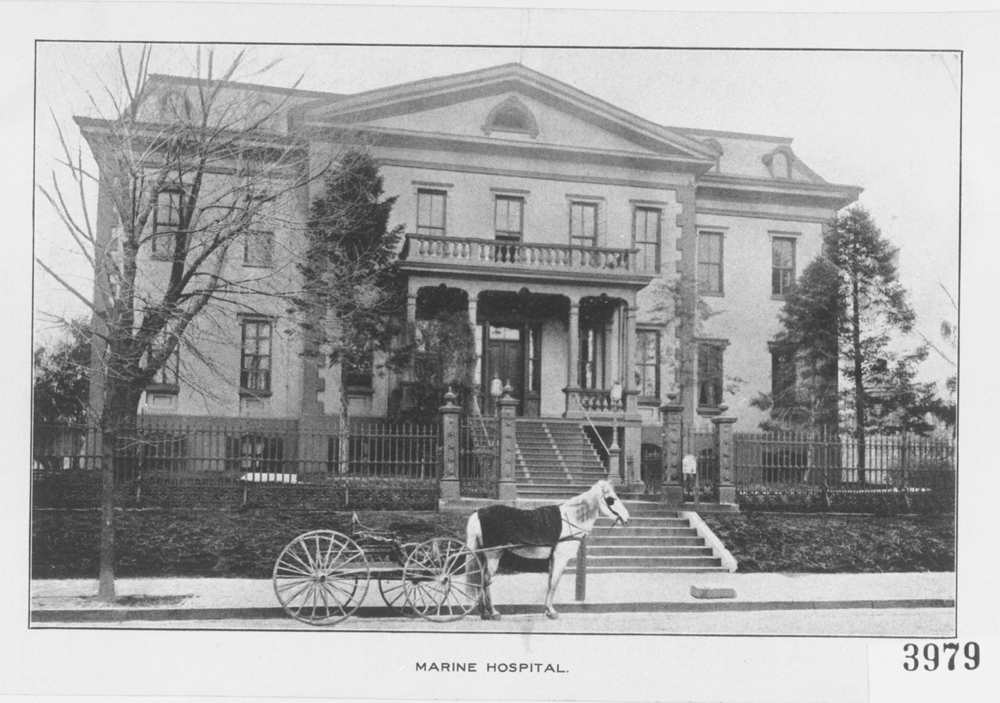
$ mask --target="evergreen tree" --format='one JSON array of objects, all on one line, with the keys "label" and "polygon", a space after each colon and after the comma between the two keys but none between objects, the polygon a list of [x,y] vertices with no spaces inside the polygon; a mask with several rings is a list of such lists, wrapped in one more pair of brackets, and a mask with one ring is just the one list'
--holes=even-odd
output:
[{"label": "evergreen tree", "polygon": [[834,429],[838,423],[838,380],[840,355],[839,322],[845,315],[846,302],[840,295],[840,282],[837,270],[821,257],[808,265],[795,285],[788,291],[780,317],[784,330],[776,339],[777,351],[783,358],[783,372],[788,376],[772,393],[754,400],[755,406],[772,411],[768,428],[804,427]]},{"label": "evergreen tree", "polygon": [[[925,418],[940,402],[934,395],[934,384],[916,382],[916,368],[928,356],[925,345],[905,354],[895,350],[899,337],[912,331],[915,316],[897,274],[896,251],[864,208],[857,206],[840,214],[824,238],[824,254],[808,266],[787,298],[781,318],[785,330],[778,338],[793,350],[798,374],[789,406],[802,408],[811,425],[829,425],[836,417],[835,393],[839,369],[845,382],[839,393],[840,408],[851,422],[858,446],[857,467],[860,482],[865,482],[867,436],[873,432],[888,433],[911,432],[924,434],[932,428]],[[776,408],[778,399],[770,399]]]},{"label": "evergreen tree", "polygon": [[324,177],[324,193],[312,203],[307,228],[307,250],[304,262],[299,267],[304,277],[304,296],[300,303],[309,311],[307,327],[312,331],[318,348],[328,356],[330,363],[341,363],[341,395],[343,412],[347,410],[346,388],[349,381],[372,373],[376,353],[388,351],[393,338],[400,329],[399,320],[404,299],[396,254],[404,226],[388,230],[388,222],[396,197],[382,199],[384,187],[377,163],[363,148],[353,147],[346,150],[337,163]]}]

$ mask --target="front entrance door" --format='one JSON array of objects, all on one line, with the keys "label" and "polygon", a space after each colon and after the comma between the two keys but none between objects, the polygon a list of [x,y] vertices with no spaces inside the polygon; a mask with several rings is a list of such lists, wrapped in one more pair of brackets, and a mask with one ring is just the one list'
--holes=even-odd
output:
[{"label": "front entrance door", "polygon": [[[524,352],[521,326],[503,326],[487,324],[487,347],[485,376],[487,390],[493,378],[498,377],[503,385],[509,384],[512,388],[512,396],[520,401],[517,411],[519,415],[522,414],[524,394]],[[487,392],[487,412],[491,414],[495,413],[494,398]]]}]

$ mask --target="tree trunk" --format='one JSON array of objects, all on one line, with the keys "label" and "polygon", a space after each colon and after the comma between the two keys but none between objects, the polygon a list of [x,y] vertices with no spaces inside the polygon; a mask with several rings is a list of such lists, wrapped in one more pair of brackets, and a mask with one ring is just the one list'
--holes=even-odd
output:
[{"label": "tree trunk", "polygon": [[116,435],[110,428],[102,427],[101,437],[102,449],[101,517],[99,564],[99,576],[98,599],[103,602],[110,603],[116,600],[114,576],[114,510],[115,506],[114,495],[114,459],[116,440]]},{"label": "tree trunk", "polygon": [[865,471],[866,467],[866,411],[864,391],[861,339],[859,285],[855,274],[852,283],[852,340],[854,359],[855,391],[855,413],[857,448],[857,461],[858,479],[861,484],[866,483]]},{"label": "tree trunk", "polygon": [[115,488],[118,476],[123,475],[129,464],[129,452],[134,449],[130,440],[136,436],[136,412],[141,392],[126,388],[120,389],[111,388],[106,398],[105,406],[101,416],[102,468],[101,497],[101,516],[98,599],[103,602],[113,603],[116,598],[114,575],[115,545]]}]

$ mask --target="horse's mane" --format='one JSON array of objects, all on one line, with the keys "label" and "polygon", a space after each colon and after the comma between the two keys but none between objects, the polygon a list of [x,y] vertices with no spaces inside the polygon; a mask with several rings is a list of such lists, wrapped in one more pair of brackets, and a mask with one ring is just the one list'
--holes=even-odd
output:
[{"label": "horse's mane", "polygon": [[598,494],[599,488],[596,484],[585,492],[574,497],[564,502],[562,506],[570,519],[579,524],[599,517],[600,511],[598,504]]}]

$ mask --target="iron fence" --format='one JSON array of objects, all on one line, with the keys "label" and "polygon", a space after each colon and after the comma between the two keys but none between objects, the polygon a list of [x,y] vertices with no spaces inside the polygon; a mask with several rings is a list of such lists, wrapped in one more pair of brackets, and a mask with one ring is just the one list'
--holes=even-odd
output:
[{"label": "iron fence", "polygon": [[954,442],[947,440],[907,435],[871,435],[861,446],[855,436],[841,433],[772,432],[768,433],[735,433],[735,482],[738,501],[743,509],[852,512],[947,511],[954,508],[956,468]]},{"label": "iron fence", "polygon": [[92,427],[41,425],[34,427],[33,477],[35,506],[65,507],[96,504],[99,495],[101,470],[105,462],[113,461],[119,505],[234,504],[261,507],[310,507],[372,509],[435,509],[437,505],[440,440],[440,425],[398,424],[374,421],[330,422],[316,428],[301,427],[297,420],[201,419],[146,417],[140,418],[136,426],[105,435]]},{"label": "iron fence", "polygon": [[462,414],[459,437],[459,471],[460,489],[462,497],[472,497],[496,499],[499,494],[499,463],[498,440],[499,424],[497,418],[471,414]]}]

